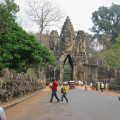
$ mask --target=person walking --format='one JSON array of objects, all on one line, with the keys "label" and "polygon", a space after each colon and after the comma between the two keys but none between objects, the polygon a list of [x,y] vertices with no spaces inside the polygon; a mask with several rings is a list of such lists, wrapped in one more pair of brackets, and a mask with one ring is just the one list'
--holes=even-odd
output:
[{"label": "person walking", "polygon": [[57,90],[58,84],[55,80],[54,78],[52,81],[53,82],[52,87],[52,92],[50,102],[51,104],[53,101],[53,99],[54,95],[57,100],[58,103],[60,100],[57,95]]},{"label": "person walking", "polygon": [[91,81],[90,86],[90,87],[92,91],[92,87],[93,85]]},{"label": "person walking", "polygon": [[6,118],[4,110],[1,106],[0,108],[0,120],[6,120]]},{"label": "person walking", "polygon": [[108,92],[108,90],[109,86],[107,82],[106,81],[105,88],[106,92]]},{"label": "person walking", "polygon": [[87,82],[85,82],[85,91],[87,91]]},{"label": "person walking", "polygon": [[81,82],[81,86],[83,86],[83,82]]},{"label": "person walking", "polygon": [[68,98],[66,97],[67,93],[67,88],[65,83],[63,83],[63,87],[61,93],[62,91],[61,103],[63,103],[63,98],[65,98],[65,99],[68,104]]},{"label": "person walking", "polygon": [[97,83],[97,88],[100,93],[100,83]]},{"label": "person walking", "polygon": [[101,86],[101,92],[105,91],[104,90],[104,83],[102,81]]}]

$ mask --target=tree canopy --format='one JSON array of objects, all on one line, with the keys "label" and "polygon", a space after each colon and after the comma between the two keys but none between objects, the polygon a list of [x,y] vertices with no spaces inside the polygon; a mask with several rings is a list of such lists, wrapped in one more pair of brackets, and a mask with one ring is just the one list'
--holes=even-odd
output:
[{"label": "tree canopy", "polygon": [[10,27],[11,23],[15,21],[15,16],[16,18],[15,14],[19,11],[19,8],[15,2],[14,4],[14,0],[2,0],[4,1],[0,2],[0,34],[4,34],[8,32],[8,27]]},{"label": "tree canopy", "polygon": [[112,48],[102,51],[104,52],[98,52],[100,53],[95,56],[101,58],[102,58],[107,62],[110,67],[120,67],[120,33],[119,35],[116,39],[116,43],[115,44],[110,47]]},{"label": "tree canopy", "polygon": [[7,68],[12,69],[18,72],[26,72],[27,69],[31,67],[33,67],[39,64],[44,65],[47,63],[54,65],[55,65],[55,59],[50,53],[46,47],[41,46],[41,44],[37,41],[33,35],[30,35],[28,34],[17,25],[17,23],[15,23],[8,29],[9,31],[10,32],[5,35],[2,35],[1,38],[2,38],[0,46],[0,68]]},{"label": "tree canopy", "polygon": [[114,4],[113,3],[111,7],[107,7],[103,6],[101,7],[96,11],[92,13],[92,21],[94,25],[93,26],[91,29],[92,32],[96,33],[96,36],[98,36],[102,34],[103,36],[103,34],[108,36],[112,44],[116,42],[115,38],[119,35],[117,34],[120,34],[120,5]]}]

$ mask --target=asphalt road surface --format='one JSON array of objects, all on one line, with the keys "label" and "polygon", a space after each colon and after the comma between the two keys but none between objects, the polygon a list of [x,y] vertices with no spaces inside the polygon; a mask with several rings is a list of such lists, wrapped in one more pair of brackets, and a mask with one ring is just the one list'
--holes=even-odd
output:
[{"label": "asphalt road surface", "polygon": [[[38,96],[37,99],[33,99],[32,101],[26,100],[25,103],[23,102],[18,105],[19,106],[14,106],[14,107],[7,110],[6,111],[7,120],[120,120],[120,101],[118,101],[117,97],[111,95],[107,95],[102,93],[89,91],[85,91],[77,88],[74,90],[68,90],[68,94],[67,96],[69,100],[69,103],[66,103],[65,99],[63,103],[58,102],[57,103],[55,98],[54,97],[53,103],[49,103],[49,102],[51,95],[51,91],[46,91],[42,97]],[[61,97],[61,94],[59,90],[57,94],[58,94],[59,98]],[[13,109],[14,115],[12,112]]]}]

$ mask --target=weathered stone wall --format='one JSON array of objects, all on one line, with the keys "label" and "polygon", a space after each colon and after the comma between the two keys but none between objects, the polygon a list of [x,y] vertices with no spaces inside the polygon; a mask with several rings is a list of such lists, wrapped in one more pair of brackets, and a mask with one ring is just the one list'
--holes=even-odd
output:
[{"label": "weathered stone wall", "polygon": [[110,87],[110,89],[115,89],[119,90],[118,89],[120,90],[120,68],[111,68],[107,65],[103,59],[88,58],[87,61],[88,61],[86,65],[87,67],[88,68],[84,71],[87,73],[87,79],[88,83],[93,82],[98,82],[98,81],[106,83],[107,81]]},{"label": "weathered stone wall", "polygon": [[46,85],[46,81],[43,73],[41,72],[42,75],[41,76],[39,79],[36,77],[29,77],[24,74],[19,74],[15,72],[9,71],[8,69],[4,69],[2,72],[2,77],[0,77],[0,101],[3,102],[9,101],[15,98],[24,96],[25,95],[32,93],[45,87]]},{"label": "weathered stone wall", "polygon": [[110,88],[114,89],[115,90],[120,90],[120,68],[110,68],[108,74],[107,72],[108,78],[107,80],[110,86]]}]

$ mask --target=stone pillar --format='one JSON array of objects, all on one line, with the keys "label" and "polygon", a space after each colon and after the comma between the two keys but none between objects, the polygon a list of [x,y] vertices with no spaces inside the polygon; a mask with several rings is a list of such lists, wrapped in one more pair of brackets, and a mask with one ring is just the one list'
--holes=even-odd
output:
[{"label": "stone pillar", "polygon": [[[94,78],[90,75],[91,73],[91,68],[92,67],[88,66],[88,73],[87,77],[88,81],[92,81],[90,80]],[[94,73],[93,72],[93,74],[94,74]]]},{"label": "stone pillar", "polygon": [[73,62],[73,67],[74,65],[73,70],[73,79],[75,82],[76,78],[76,66]]},{"label": "stone pillar", "polygon": [[60,65],[60,81],[63,82],[64,77],[63,64],[62,62]]},{"label": "stone pillar", "polygon": [[96,78],[95,78],[98,82],[98,67],[96,65],[96,71],[95,69],[96,73],[95,71],[96,76],[95,74]]},{"label": "stone pillar", "polygon": [[88,71],[89,73],[88,68],[88,66],[83,67],[85,68],[85,71],[83,73],[84,78],[83,81],[84,83],[88,78],[88,73],[89,75]]},{"label": "stone pillar", "polygon": [[81,80],[83,83],[84,79],[84,71],[82,71],[81,76]]}]

